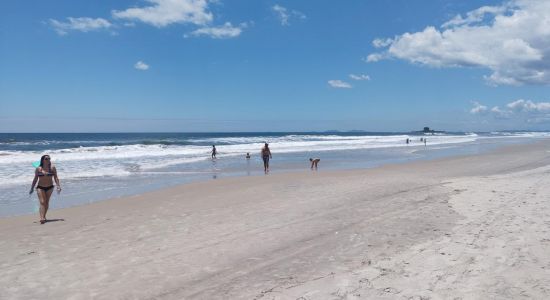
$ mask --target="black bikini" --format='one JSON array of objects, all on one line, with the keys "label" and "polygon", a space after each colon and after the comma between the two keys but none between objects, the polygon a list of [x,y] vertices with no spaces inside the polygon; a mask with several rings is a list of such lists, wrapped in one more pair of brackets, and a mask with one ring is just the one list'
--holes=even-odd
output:
[{"label": "black bikini", "polygon": [[54,186],[52,185],[47,187],[37,186],[37,189],[40,189],[44,191],[44,192],[48,192],[50,190],[54,188]]},{"label": "black bikini", "polygon": [[[41,186],[37,186],[37,189],[40,189],[44,191],[44,192],[48,192],[50,190],[54,188],[54,185],[49,186],[45,187]],[[37,173],[38,176],[54,176],[54,173],[49,172],[45,174],[43,170]]]},{"label": "black bikini", "polygon": [[55,174],[53,173],[49,173],[51,172],[45,173],[42,171],[40,173],[39,171],[37,175],[40,176],[52,176]]}]

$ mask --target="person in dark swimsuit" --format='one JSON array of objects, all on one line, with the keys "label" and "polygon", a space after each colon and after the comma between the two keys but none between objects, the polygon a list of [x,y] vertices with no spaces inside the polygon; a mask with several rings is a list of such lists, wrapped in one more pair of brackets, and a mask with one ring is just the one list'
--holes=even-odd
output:
[{"label": "person in dark swimsuit", "polygon": [[313,171],[314,167],[316,169],[318,168],[318,164],[320,160],[320,158],[309,158],[309,160],[311,163],[311,168]]},{"label": "person in dark swimsuit", "polygon": [[214,159],[216,158],[217,152],[215,145],[213,145],[212,148],[211,154],[211,158]]},{"label": "person in dark swimsuit", "polygon": [[35,186],[38,183],[36,187],[37,194],[40,204],[40,224],[43,224],[47,222],[46,216],[49,206],[49,201],[54,189],[54,180],[57,187],[58,194],[61,191],[61,187],[60,182],[58,178],[56,168],[51,163],[49,155],[42,155],[40,162],[40,166],[36,168],[34,177],[29,194],[33,193]]},{"label": "person in dark swimsuit", "polygon": [[265,143],[265,144],[261,151],[261,156],[263,160],[264,166],[264,173],[266,173],[266,175],[269,171],[269,161],[272,157],[269,147],[268,143]]}]

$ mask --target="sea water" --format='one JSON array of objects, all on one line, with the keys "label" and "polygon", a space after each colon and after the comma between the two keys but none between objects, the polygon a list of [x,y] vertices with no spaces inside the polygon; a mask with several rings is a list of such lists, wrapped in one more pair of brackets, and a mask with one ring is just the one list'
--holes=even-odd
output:
[{"label": "sea water", "polygon": [[[232,176],[251,176],[263,174],[263,166],[260,156],[260,150],[265,142],[269,142],[273,157],[271,164],[271,172],[283,172],[309,169],[309,157],[321,157],[320,170],[367,168],[393,163],[436,158],[455,155],[481,153],[500,146],[517,143],[527,143],[550,137],[548,132],[439,133],[310,132],[309,132],[299,133],[41,133],[0,133],[0,216],[6,216],[33,213],[37,200],[34,194],[29,198],[28,193],[34,174],[32,163],[38,161],[43,154],[50,155],[62,182],[63,192],[57,196],[55,192],[51,204],[52,208],[67,207],[122,196],[135,194],[198,180],[212,180]],[[216,145],[218,153],[215,161],[210,158],[212,145]],[[251,154],[251,159],[244,158],[247,152]],[[427,139],[426,146],[421,139]]]}]

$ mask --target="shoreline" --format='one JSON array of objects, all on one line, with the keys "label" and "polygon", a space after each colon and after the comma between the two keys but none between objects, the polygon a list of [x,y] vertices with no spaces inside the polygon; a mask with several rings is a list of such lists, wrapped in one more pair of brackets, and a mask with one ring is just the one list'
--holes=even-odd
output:
[{"label": "shoreline", "polygon": [[[165,178],[168,183],[163,182],[160,178],[150,181],[156,183],[147,183],[147,179],[143,182],[138,182],[122,187],[117,187],[117,184],[126,184],[123,179],[115,178],[111,181],[107,180],[101,182],[96,180],[92,182],[101,186],[107,186],[103,190],[99,188],[98,193],[109,193],[104,196],[87,192],[78,192],[73,189],[67,189],[67,184],[61,196],[54,193],[50,206],[50,211],[55,210],[88,205],[96,202],[111,201],[116,199],[135,196],[199,182],[214,182],[231,178],[250,178],[258,176],[264,176],[260,161],[253,161],[255,167],[251,170],[249,162],[241,167],[245,169],[215,170],[201,172],[189,171],[198,176],[187,178]],[[354,164],[340,162],[340,164],[323,159],[319,173],[361,171],[379,168],[388,165],[397,165],[421,162],[436,161],[442,159],[485,154],[515,146],[530,145],[544,142],[544,140],[525,140],[499,144],[473,144],[453,149],[448,153],[444,151],[415,146],[411,146],[413,153],[429,151],[429,155],[421,156],[414,158],[409,157],[395,158],[385,162],[376,160],[371,162],[367,159]],[[279,165],[269,175],[309,172],[308,161],[300,169],[296,163]],[[15,212],[11,214],[0,215],[0,219],[32,215],[37,212]],[[29,202],[24,196],[16,201],[26,202],[27,209],[36,204],[36,196],[32,195]],[[403,150],[410,147],[402,146]],[[67,205],[68,201],[73,203]],[[78,190],[78,186],[74,187]]]},{"label": "shoreline", "polygon": [[[197,182],[142,194],[51,211],[49,217],[65,220],[39,225],[34,223],[36,215],[0,218],[0,251],[5,254],[0,260],[5,273],[0,282],[12,298],[35,298],[39,297],[116,299],[120,298],[207,299],[281,299],[342,297],[355,298],[437,297],[445,298],[451,295],[510,298],[525,294],[537,298],[550,296],[550,292],[528,286],[548,286],[549,257],[550,243],[543,242],[545,216],[550,216],[550,209],[544,200],[550,162],[549,140],[534,144],[510,146],[489,153],[398,164],[363,170],[282,173],[265,176],[225,178],[217,181]],[[498,252],[496,246],[515,245]]]}]

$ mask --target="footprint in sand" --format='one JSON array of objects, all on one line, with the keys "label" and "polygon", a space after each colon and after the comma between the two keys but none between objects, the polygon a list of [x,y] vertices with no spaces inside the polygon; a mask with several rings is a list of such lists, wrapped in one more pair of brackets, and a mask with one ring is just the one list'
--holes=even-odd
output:
[{"label": "footprint in sand", "polygon": [[398,290],[392,287],[387,287],[383,289],[383,292],[388,293],[394,294],[398,294],[399,292]]},{"label": "footprint in sand", "polygon": [[409,297],[408,300],[428,300],[431,298],[417,295],[415,296]]}]

